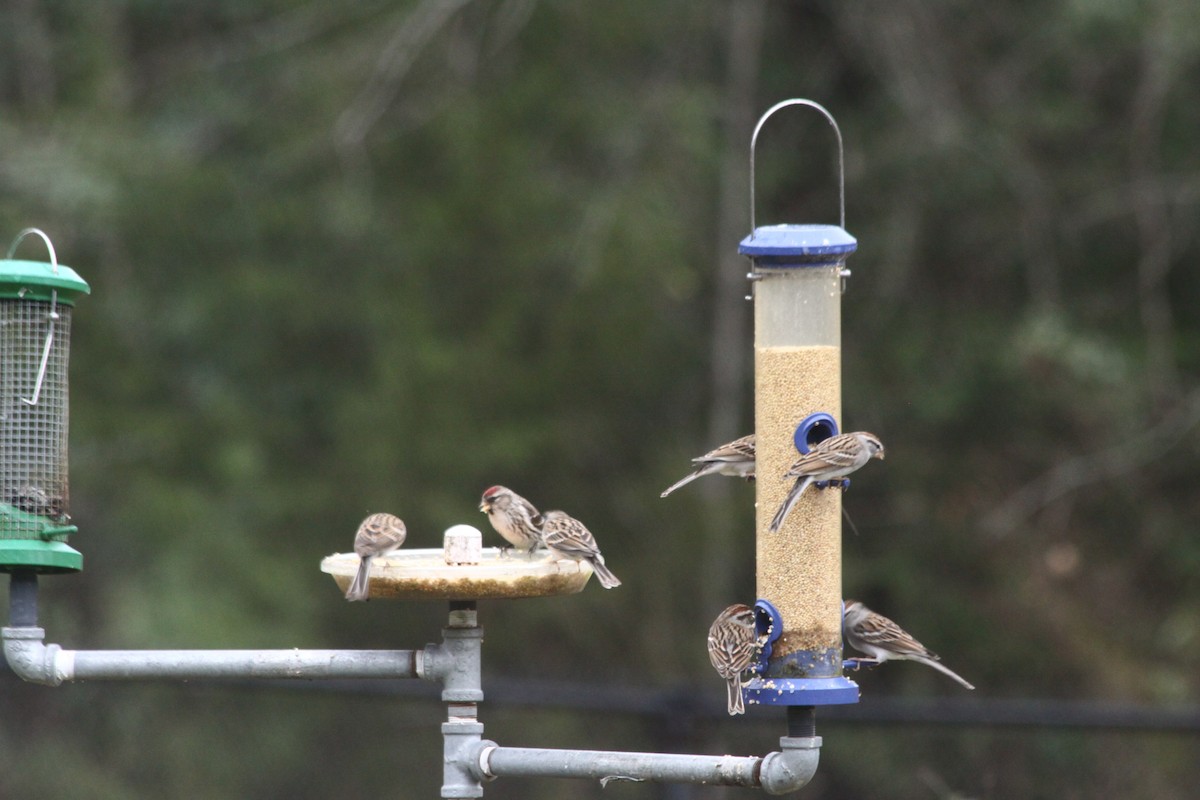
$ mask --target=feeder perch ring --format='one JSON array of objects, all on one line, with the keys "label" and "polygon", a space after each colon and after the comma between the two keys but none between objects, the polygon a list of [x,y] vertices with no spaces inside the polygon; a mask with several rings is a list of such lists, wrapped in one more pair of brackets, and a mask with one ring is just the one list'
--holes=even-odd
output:
[{"label": "feeder perch ring", "polygon": [[784,630],[782,617],[780,613],[772,603],[764,599],[758,599],[755,604],[756,632],[763,640],[755,670],[758,675],[763,673],[772,654],[774,644],[780,637]]},{"label": "feeder perch ring", "polygon": [[818,412],[810,415],[800,422],[793,435],[793,441],[796,448],[802,455],[810,452],[811,448],[820,442],[837,435],[839,431],[838,423],[832,415],[825,412]]}]

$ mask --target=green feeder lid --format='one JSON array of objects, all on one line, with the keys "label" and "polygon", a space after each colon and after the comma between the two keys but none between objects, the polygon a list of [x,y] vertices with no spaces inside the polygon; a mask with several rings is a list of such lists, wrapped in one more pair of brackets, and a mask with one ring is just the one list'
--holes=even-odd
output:
[{"label": "green feeder lid", "polygon": [[22,260],[2,259],[0,263],[0,298],[11,299],[27,299],[51,301],[53,291],[58,293],[57,302],[72,306],[77,296],[90,294],[90,287],[74,270],[67,266],[58,263],[57,269],[50,263]]},{"label": "green feeder lid", "polygon": [[0,539],[0,572],[12,572],[19,569],[31,569],[35,572],[44,573],[59,573],[78,572],[82,570],[83,555],[63,542],[8,539]]}]

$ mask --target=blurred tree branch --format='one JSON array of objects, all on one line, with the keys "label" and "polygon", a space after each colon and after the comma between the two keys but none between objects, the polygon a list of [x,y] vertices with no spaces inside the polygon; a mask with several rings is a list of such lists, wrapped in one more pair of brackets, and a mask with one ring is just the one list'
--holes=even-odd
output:
[{"label": "blurred tree branch", "polygon": [[337,151],[346,159],[360,149],[367,135],[394,100],[400,84],[420,54],[438,32],[443,29],[459,10],[472,0],[423,0],[414,10],[406,12],[378,57],[373,72],[361,90],[339,116],[334,128],[334,140]]},{"label": "blurred tree branch", "polygon": [[[710,347],[710,401],[708,413],[707,445],[698,448],[696,455],[741,436],[747,398],[748,354],[753,346],[749,332],[749,305],[745,299],[747,262],[735,246],[748,231],[748,147],[756,116],[758,76],[766,9],[765,0],[732,0],[726,8],[726,68],[721,120],[722,144],[719,174],[714,293]],[[719,609],[730,602],[732,579],[728,566],[735,539],[731,536],[732,514],[718,510],[729,508],[732,487],[724,480],[712,481],[702,496],[708,510],[704,542],[705,608]]]},{"label": "blurred tree branch", "polygon": [[1045,472],[1012,494],[983,518],[982,526],[985,531],[996,537],[1009,535],[1028,523],[1037,512],[1071,493],[1088,486],[1129,475],[1166,456],[1173,448],[1177,447],[1200,422],[1200,389],[1194,389],[1156,424],[1137,436],[1124,439],[1099,452],[1068,458]]},{"label": "blurred tree branch", "polygon": [[1155,400],[1160,403],[1178,392],[1178,377],[1173,354],[1174,321],[1166,285],[1173,259],[1173,241],[1169,210],[1161,196],[1161,157],[1167,100],[1172,87],[1177,50],[1171,16],[1160,2],[1141,44],[1141,60],[1139,80],[1133,98],[1130,140],[1130,166],[1133,184],[1139,188],[1130,197],[1138,234],[1140,255],[1137,262],[1139,311],[1145,337],[1149,388]]}]

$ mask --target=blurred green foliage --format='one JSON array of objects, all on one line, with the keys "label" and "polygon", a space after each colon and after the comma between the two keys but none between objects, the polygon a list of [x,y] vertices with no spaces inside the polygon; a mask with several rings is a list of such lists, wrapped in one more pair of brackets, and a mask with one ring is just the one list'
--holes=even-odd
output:
[{"label": "blurred green foliage", "polygon": [[[877,432],[888,445],[888,466],[856,482],[846,501],[862,536],[846,538],[845,589],[899,620],[990,696],[1104,699],[1170,705],[1200,703],[1200,547],[1196,542],[1200,342],[1197,212],[1200,201],[1200,6],[1182,1],[1028,4],[911,3],[613,2],[180,3],[17,0],[0,8],[0,231],[39,225],[94,289],[78,306],[73,339],[72,510],[87,568],[81,576],[43,580],[43,617],[52,639],[74,647],[414,647],[437,637],[444,609],[430,605],[347,606],[317,562],[346,548],[366,512],[392,510],[407,519],[411,546],[435,546],[449,523],[477,523],[479,491],[497,481],[587,521],[625,585],[618,591],[482,607],[486,674],[699,687],[720,697],[701,642],[720,606],[753,596],[752,489],[702,481],[663,502],[657,493],[711,446],[713,317],[730,300],[715,275],[743,233],[719,226],[721,203],[745,204],[720,179],[725,163],[743,164],[748,138],[738,102],[760,112],[782,97],[809,96],[834,112],[846,137],[847,226],[860,242],[844,307],[845,424]],[[440,779],[437,710],[379,698],[159,686],[30,687],[7,678],[0,730],[0,796],[26,798],[228,797],[433,796]],[[1195,756],[1175,737],[836,728],[808,797],[1188,797],[1200,778]],[[759,223],[830,221],[836,200],[825,124],[798,116],[773,126],[759,146]],[[661,747],[663,734],[622,718],[514,711],[508,716],[484,709],[489,735],[510,744],[628,749]],[[953,694],[955,687],[929,671],[898,665],[859,678],[865,693]],[[776,734],[751,739],[733,722],[692,733],[711,752],[768,751]],[[498,781],[488,797],[554,797],[568,784]],[[739,24],[760,49],[740,83],[729,79]],[[738,399],[743,432],[753,424],[749,374]],[[650,798],[661,788],[624,785],[607,791]]]}]

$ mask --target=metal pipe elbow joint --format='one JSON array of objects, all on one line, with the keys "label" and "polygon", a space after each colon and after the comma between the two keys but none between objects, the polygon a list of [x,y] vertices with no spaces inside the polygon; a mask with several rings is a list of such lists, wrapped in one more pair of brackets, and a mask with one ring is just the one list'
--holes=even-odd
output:
[{"label": "metal pipe elbow joint", "polygon": [[70,666],[65,651],[57,644],[46,645],[44,628],[32,627],[4,627],[0,632],[3,642],[4,656],[12,670],[25,681],[50,686],[58,686],[72,678]]},{"label": "metal pipe elbow joint", "polygon": [[822,739],[818,736],[812,737],[781,737],[780,742],[781,750],[770,753],[764,757],[760,771],[760,785],[765,792],[772,795],[781,795],[796,791],[808,784],[817,770]]}]

